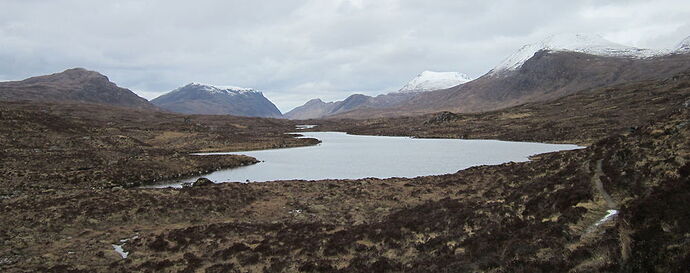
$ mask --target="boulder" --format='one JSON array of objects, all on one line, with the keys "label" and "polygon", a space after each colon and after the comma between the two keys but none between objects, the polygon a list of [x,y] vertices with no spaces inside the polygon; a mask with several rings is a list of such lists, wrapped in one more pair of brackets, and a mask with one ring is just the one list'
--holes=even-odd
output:
[{"label": "boulder", "polygon": [[214,183],[210,180],[206,178],[198,178],[192,185],[193,187],[204,186],[213,185]]}]

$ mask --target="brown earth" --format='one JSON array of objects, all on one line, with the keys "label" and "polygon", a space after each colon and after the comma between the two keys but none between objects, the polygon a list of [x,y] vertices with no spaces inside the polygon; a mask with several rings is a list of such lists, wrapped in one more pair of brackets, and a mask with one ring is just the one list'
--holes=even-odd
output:
[{"label": "brown earth", "polygon": [[0,194],[10,194],[16,190],[58,188],[107,188],[117,186],[129,187],[182,176],[207,172],[222,168],[233,167],[256,163],[256,159],[245,156],[223,156],[203,157],[188,155],[193,152],[204,151],[233,151],[313,145],[319,141],[312,139],[299,139],[285,133],[294,131],[295,123],[286,120],[249,118],[226,116],[185,115],[93,104],[24,102],[0,102],[1,181]]},{"label": "brown earth", "polygon": [[[685,204],[690,196],[690,111],[684,109],[627,135],[615,135],[600,141],[586,149],[542,155],[530,162],[477,167],[454,174],[406,179],[378,179],[274,182],[241,184],[233,183],[178,189],[76,189],[47,191],[41,194],[20,194],[2,199],[0,212],[3,216],[0,259],[4,272],[40,271],[55,272],[443,272],[686,272],[690,254],[690,212]],[[595,225],[609,210],[604,193],[615,200],[621,213],[601,225]],[[112,248],[123,239],[130,239],[123,244],[130,257],[122,259]],[[600,176],[605,193],[597,189],[593,177]],[[597,172],[597,162],[602,162],[602,172]]]},{"label": "brown earth", "polygon": [[[35,167],[25,167],[3,158],[3,173],[30,173],[34,176],[14,176],[2,185],[6,192],[0,198],[0,272],[472,272],[687,272],[690,256],[690,211],[686,204],[690,194],[690,112],[686,74],[667,81],[635,83],[639,88],[615,86],[609,99],[610,110],[596,110],[596,90],[590,99],[563,100],[560,109],[572,109],[557,116],[558,105],[533,106],[535,113],[551,113],[553,125],[530,129],[541,138],[555,142],[572,140],[593,145],[585,149],[536,156],[529,162],[476,167],[453,174],[405,179],[379,179],[229,183],[174,189],[152,189],[109,187],[121,175],[106,176],[107,186],[94,182],[97,174],[140,172],[150,175],[161,166],[145,159],[137,166],[130,161],[111,167],[100,160],[111,153],[123,157],[132,153],[151,160],[158,150],[170,173],[187,163],[176,161],[170,152],[278,147],[314,143],[282,134],[294,128],[294,123],[280,120],[235,118],[224,116],[190,116],[134,111],[97,106],[14,104],[1,104],[3,153]],[[419,119],[410,128],[429,124],[439,129],[468,116],[442,114]],[[74,170],[85,176],[69,188],[73,174],[56,175],[87,156],[97,158],[91,168]],[[522,111],[487,113],[518,120],[515,124],[540,124]],[[551,132],[569,120],[574,127],[580,126],[583,133],[575,136]],[[53,145],[64,150],[68,156],[37,162]],[[528,131],[516,126],[497,137],[528,138]],[[390,121],[373,129],[402,128],[402,121]],[[620,213],[597,225],[610,208]],[[123,259],[112,246],[121,244],[129,256]],[[475,132],[490,132],[492,127],[478,115],[473,118],[488,127]],[[634,129],[619,131],[638,115]],[[609,127],[604,118],[619,122]],[[121,135],[132,142],[117,142]],[[583,110],[596,111],[587,117]],[[447,130],[457,133],[459,126]]]}]

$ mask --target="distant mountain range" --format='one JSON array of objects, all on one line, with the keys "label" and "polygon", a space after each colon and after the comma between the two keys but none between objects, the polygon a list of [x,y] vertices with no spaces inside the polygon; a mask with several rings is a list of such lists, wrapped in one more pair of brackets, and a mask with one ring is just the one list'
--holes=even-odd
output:
[{"label": "distant mountain range", "polygon": [[206,84],[192,83],[174,90],[155,99],[150,102],[127,89],[119,87],[105,76],[97,72],[79,68],[73,68],[54,74],[34,77],[19,81],[0,82],[0,101],[28,101],[65,103],[88,103],[101,104],[140,109],[146,109],[158,111],[163,110],[188,114],[206,114],[282,118],[282,114],[273,103],[264,97],[262,93],[253,89],[236,87],[218,87]]},{"label": "distant mountain range", "polygon": [[97,72],[91,71],[81,68],[74,68],[50,75],[33,77],[19,81],[0,82],[0,100],[7,101],[17,101],[22,100],[46,102],[71,102],[94,103],[141,109],[158,109],[145,99],[140,97],[128,89],[122,88],[113,83],[105,76]]},{"label": "distant mountain range", "polygon": [[103,104],[141,109],[162,110],[190,114],[207,114],[299,119],[338,118],[365,118],[416,115],[444,111],[463,113],[492,111],[521,104],[552,100],[584,90],[617,84],[625,82],[662,79],[690,69],[690,37],[682,40],[674,50],[657,51],[616,44],[596,35],[575,34],[551,36],[542,41],[524,46],[484,75],[474,80],[459,72],[440,72],[424,71],[411,80],[398,91],[373,97],[361,94],[354,94],[341,101],[325,102],[319,99],[313,99],[283,115],[273,103],[256,90],[248,88],[215,86],[207,84],[192,83],[176,89],[149,102],[127,89],[119,87],[105,76],[82,68],[69,69],[59,73],[34,77],[19,81],[0,82],[0,100],[7,101],[74,102]]},{"label": "distant mountain range", "polygon": [[229,86],[215,86],[207,84],[195,83],[191,83],[158,97],[150,101],[155,105],[161,108],[174,112],[189,114],[235,115],[240,116],[282,118],[282,115],[278,108],[260,92],[254,89]]},{"label": "distant mountain range", "polygon": [[377,109],[388,108],[399,104],[409,100],[423,92],[431,91],[456,86],[467,82],[471,80],[467,75],[457,72],[442,72],[424,71],[411,80],[398,91],[374,97],[361,94],[354,94],[342,101],[330,102],[324,102],[320,99],[313,99],[302,105],[286,113],[284,116],[289,119],[315,119],[327,117],[349,112],[358,109]]},{"label": "distant mountain range", "polygon": [[291,119],[317,119],[337,115],[359,109],[383,109],[394,106],[411,99],[419,94],[418,92],[410,92],[406,93],[400,92],[395,92],[374,97],[361,94],[355,94],[348,97],[344,101],[324,102],[320,99],[312,99],[305,104],[294,109],[284,114],[284,117]]},{"label": "distant mountain range", "polygon": [[686,38],[673,51],[657,51],[621,45],[608,41],[597,35],[574,34],[572,35],[555,35],[537,43],[524,46],[493,69],[477,79],[448,88],[423,92],[415,92],[406,96],[397,96],[395,100],[385,100],[389,103],[375,103],[399,92],[359,100],[364,102],[347,110],[319,112],[311,110],[315,105],[324,108],[316,103],[301,106],[289,112],[285,116],[293,119],[316,118],[363,118],[414,115],[444,111],[467,113],[490,111],[526,103],[553,100],[582,90],[606,86],[631,81],[662,79],[686,70],[690,68],[690,37]]}]

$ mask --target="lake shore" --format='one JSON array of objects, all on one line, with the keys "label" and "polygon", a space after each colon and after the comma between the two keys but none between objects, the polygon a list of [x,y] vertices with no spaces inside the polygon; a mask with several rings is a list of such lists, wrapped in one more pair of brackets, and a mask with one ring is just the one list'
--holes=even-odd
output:
[{"label": "lake shore", "polygon": [[342,132],[301,132],[302,137],[317,139],[322,142],[315,146],[221,153],[194,153],[200,157],[212,157],[228,155],[245,155],[261,160],[256,165],[220,170],[205,174],[161,183],[158,187],[174,186],[179,188],[184,183],[191,183],[202,177],[217,183],[230,182],[261,182],[285,180],[361,179],[366,178],[410,178],[423,176],[448,174],[472,167],[484,165],[497,165],[509,162],[523,162],[529,160],[530,156],[545,153],[584,148],[576,145],[551,144],[489,140],[427,139],[404,137],[350,135]]},{"label": "lake shore", "polygon": [[[684,219],[685,209],[654,216],[644,214],[646,209],[684,200],[687,185],[675,182],[679,175],[687,177],[688,163],[674,159],[688,153],[690,130],[682,125],[689,117],[687,110],[626,136],[613,136],[582,150],[555,153],[538,156],[531,162],[472,168],[455,174],[407,179],[378,179],[274,182],[242,184],[232,183],[180,189],[80,189],[57,191],[44,194],[24,194],[2,199],[3,239],[7,246],[0,255],[6,263],[2,265],[7,273],[27,270],[150,271],[172,272],[182,270],[214,272],[215,268],[233,268],[239,271],[350,271],[358,268],[372,271],[431,270],[450,267],[476,270],[534,268],[549,267],[556,271],[579,266],[595,271],[621,264],[619,237],[668,236],[650,230],[657,222]],[[595,162],[602,159],[608,193],[621,205],[619,217],[597,226],[598,236],[590,237],[587,229],[606,215],[607,207],[590,182]],[[640,249],[628,244],[634,251],[626,262],[634,264],[645,261],[634,257],[651,255],[674,267],[675,254],[659,248]],[[111,246],[134,236],[122,246],[129,256],[124,260]],[[629,180],[646,181],[643,187],[630,187]],[[678,222],[669,226],[672,230],[685,228]],[[644,163],[640,166],[631,166],[628,160]],[[649,198],[630,198],[650,194]],[[626,159],[618,156],[625,151]]]},{"label": "lake shore", "polygon": [[256,159],[239,155],[220,156],[215,158],[206,158],[189,155],[194,152],[251,150],[314,145],[318,143],[317,139],[299,138],[284,133],[294,131],[295,121],[219,116],[185,115],[119,108],[99,105],[34,103],[28,102],[0,102],[2,119],[0,129],[4,159],[0,171],[3,175],[3,182],[0,188],[0,194],[5,195],[18,191],[41,189],[133,187],[173,178],[199,174],[221,169],[257,163]]},{"label": "lake shore", "polygon": [[[135,174],[142,183],[156,178],[156,172],[171,173],[186,167],[192,173],[205,164],[180,152],[256,149],[313,145],[317,140],[301,139],[285,134],[304,122],[213,116],[189,116],[155,112],[140,112],[97,106],[71,106],[6,103],[0,108],[3,151],[0,238],[0,268],[4,272],[48,271],[59,272],[388,272],[470,271],[489,272],[559,272],[571,270],[587,272],[656,270],[681,273],[690,249],[685,243],[690,217],[688,208],[690,164],[690,110],[685,105],[688,87],[680,88],[681,81],[670,81],[658,87],[671,93],[672,102],[658,99],[650,102],[655,111],[640,107],[650,115],[639,114],[634,124],[630,114],[594,113],[615,120],[611,127],[598,116],[580,124],[584,134],[571,136],[540,129],[536,135],[521,127],[505,127],[516,129],[515,137],[579,138],[592,144],[585,149],[539,155],[528,162],[476,167],[452,174],[404,179],[374,179],[232,183],[176,189],[133,189],[115,179]],[[418,123],[405,127],[392,120],[382,134],[394,133],[401,128],[421,128]],[[612,209],[607,199],[615,202],[617,214],[600,223]],[[426,127],[431,136],[443,127],[443,123]],[[46,151],[52,151],[59,156],[45,158]],[[326,122],[314,129],[328,129]],[[126,259],[112,245],[121,247]],[[451,123],[448,130],[461,128]],[[665,101],[666,107],[654,104]],[[557,125],[568,121],[554,120]],[[589,138],[606,134],[593,141]]]}]

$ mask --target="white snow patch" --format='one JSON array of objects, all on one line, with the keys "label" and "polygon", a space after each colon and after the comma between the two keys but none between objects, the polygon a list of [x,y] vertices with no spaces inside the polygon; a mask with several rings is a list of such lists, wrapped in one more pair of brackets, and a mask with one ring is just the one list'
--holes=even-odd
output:
[{"label": "white snow patch", "polygon": [[554,51],[570,51],[602,56],[622,57],[645,58],[666,54],[668,52],[655,50],[638,48],[619,44],[606,40],[601,35],[587,34],[562,34],[558,35],[553,35],[537,43],[525,45],[493,69],[490,73],[494,74],[498,72],[505,71],[515,70],[519,68],[536,53],[541,50]]},{"label": "white snow patch", "polygon": [[607,210],[607,215],[606,215],[595,224],[595,226],[598,226],[608,221],[616,215],[617,215],[619,211],[617,210],[611,209],[613,210]]},{"label": "white snow patch", "polygon": [[194,82],[190,84],[193,85],[200,86],[212,89],[225,90],[239,91],[248,92],[255,91],[255,89],[251,88],[247,88],[235,86],[223,85],[217,85],[207,84]]},{"label": "white snow patch", "polygon": [[472,80],[470,77],[465,74],[457,72],[444,72],[424,71],[418,75],[399,90],[400,93],[423,92],[444,89],[463,84]]},{"label": "white snow patch", "polygon": [[129,252],[124,251],[123,247],[127,241],[139,238],[139,237],[140,236],[136,235],[130,238],[122,239],[118,242],[120,242],[119,246],[118,244],[112,244],[112,246],[117,253],[124,259],[128,258]]},{"label": "white snow patch", "polygon": [[690,53],[690,36],[687,37],[677,45],[674,51],[674,52],[681,53]]},{"label": "white snow patch", "polygon": [[172,93],[178,92],[188,87],[192,87],[199,88],[209,93],[214,94],[224,94],[233,95],[253,93],[258,93],[258,91],[252,88],[246,88],[234,86],[219,86],[208,84],[194,82],[181,87],[169,92]]},{"label": "white snow patch", "polygon": [[129,253],[127,252],[122,248],[124,244],[120,245],[112,244],[113,247],[116,252],[124,259],[126,259],[127,258]]},{"label": "white snow patch", "polygon": [[311,129],[316,127],[318,125],[296,125],[296,129],[302,130],[307,129]]}]

